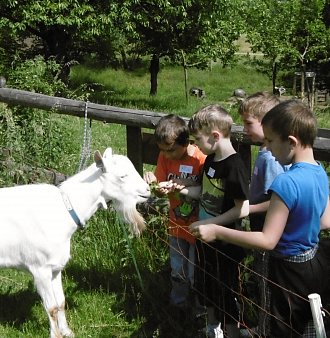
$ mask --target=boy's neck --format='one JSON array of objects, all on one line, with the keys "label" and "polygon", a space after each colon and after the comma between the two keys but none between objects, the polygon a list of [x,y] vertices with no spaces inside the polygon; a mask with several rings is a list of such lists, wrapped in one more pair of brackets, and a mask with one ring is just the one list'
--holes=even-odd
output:
[{"label": "boy's neck", "polygon": [[196,148],[191,144],[189,143],[187,147],[187,155],[189,156],[193,156]]},{"label": "boy's neck", "polygon": [[182,156],[179,160],[185,160],[185,159],[194,155],[195,148],[192,144],[188,144],[187,148],[186,146],[186,151],[184,152]]},{"label": "boy's neck", "polygon": [[318,164],[317,163],[315,160],[313,150],[311,147],[307,147],[303,148],[304,147],[299,147],[295,152],[292,162],[293,163],[302,162],[314,164]]},{"label": "boy's neck", "polygon": [[265,143],[263,143],[260,145],[260,149],[263,150],[268,150],[267,147]]},{"label": "boy's neck", "polygon": [[214,153],[215,153],[214,160],[215,161],[219,161],[224,159],[230,156],[231,155],[236,153],[236,151],[233,146],[231,142],[230,138],[223,138],[220,140],[219,141]]}]

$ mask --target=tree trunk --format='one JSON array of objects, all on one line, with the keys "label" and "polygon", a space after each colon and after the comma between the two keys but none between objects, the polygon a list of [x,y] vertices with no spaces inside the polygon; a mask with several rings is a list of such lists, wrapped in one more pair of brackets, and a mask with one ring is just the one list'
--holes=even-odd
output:
[{"label": "tree trunk", "polygon": [[188,88],[188,70],[186,64],[184,67],[184,73],[185,89],[186,102],[187,104],[189,103]]},{"label": "tree trunk", "polygon": [[188,88],[188,67],[186,62],[185,55],[183,50],[181,50],[182,59],[182,63],[184,72],[184,77],[185,91],[186,101],[187,105],[189,103]]},{"label": "tree trunk", "polygon": [[305,99],[305,67],[303,63],[301,66],[301,100],[304,101]]},{"label": "tree trunk", "polygon": [[274,60],[272,66],[272,80],[273,90],[273,94],[276,94],[275,88],[276,84],[277,74],[277,64],[276,60]]},{"label": "tree trunk", "polygon": [[124,70],[128,70],[129,69],[127,59],[126,53],[124,49],[122,48],[121,47],[120,52],[122,60],[122,66]]},{"label": "tree trunk", "polygon": [[72,41],[71,37],[74,32],[67,32],[60,26],[56,26],[47,29],[46,26],[43,30],[41,27],[37,35],[42,39],[44,48],[44,52],[46,59],[54,57],[57,63],[61,64],[61,69],[58,76],[64,83],[68,84],[71,65],[71,60],[69,51],[72,45]]},{"label": "tree trunk", "polygon": [[150,62],[150,68],[149,66],[150,76],[150,95],[154,95],[153,96],[157,94],[157,89],[158,85],[157,82],[157,78],[160,66],[159,65],[159,56],[155,54],[154,53]]}]

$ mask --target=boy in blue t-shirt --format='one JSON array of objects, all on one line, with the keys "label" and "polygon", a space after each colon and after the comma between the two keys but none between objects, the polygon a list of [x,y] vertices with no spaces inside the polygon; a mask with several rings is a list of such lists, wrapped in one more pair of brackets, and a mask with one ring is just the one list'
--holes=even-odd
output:
[{"label": "boy in blue t-shirt", "polygon": [[283,165],[293,164],[288,171],[277,176],[270,188],[272,194],[264,225],[262,231],[253,231],[249,232],[232,229],[216,224],[198,224],[191,226],[191,231],[196,237],[206,241],[221,240],[244,247],[265,250],[270,250],[269,274],[271,291],[271,337],[301,337],[312,315],[307,296],[312,293],[318,293],[321,297],[325,297],[329,280],[329,263],[327,255],[323,249],[318,246],[320,230],[330,228],[329,184],[327,175],[321,164],[315,161],[313,151],[313,145],[317,132],[316,120],[310,109],[299,100],[287,100],[277,105],[264,116],[262,123],[266,145],[278,161]]}]

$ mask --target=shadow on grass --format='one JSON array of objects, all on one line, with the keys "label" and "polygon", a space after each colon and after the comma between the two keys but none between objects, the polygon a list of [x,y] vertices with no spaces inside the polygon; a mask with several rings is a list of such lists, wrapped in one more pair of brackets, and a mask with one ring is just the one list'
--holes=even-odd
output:
[{"label": "shadow on grass", "polygon": [[[141,288],[140,282],[133,267],[126,268],[113,272],[92,268],[86,271],[82,271],[79,266],[70,264],[70,268],[66,270],[67,275],[72,277],[75,281],[77,289],[88,291],[102,289],[109,293],[113,293],[118,295],[118,301],[112,309],[113,312],[125,312],[127,319],[143,318],[144,322],[130,337],[134,338],[151,337],[176,337],[185,338],[196,337],[197,328],[196,321],[194,320],[191,307],[184,310],[173,307],[169,303],[170,281],[169,283],[170,269],[166,265],[162,270],[155,273],[151,272],[146,269],[141,269],[140,271],[143,287]],[[111,337],[111,328],[105,328],[103,333],[98,335],[99,338]]]},{"label": "shadow on grass", "polygon": [[24,322],[26,322],[27,318],[31,319],[33,317],[32,310],[33,306],[38,303],[42,302],[38,294],[32,286],[24,290],[13,293],[7,294],[0,294],[0,323],[5,325],[9,324],[19,330],[21,330]]}]

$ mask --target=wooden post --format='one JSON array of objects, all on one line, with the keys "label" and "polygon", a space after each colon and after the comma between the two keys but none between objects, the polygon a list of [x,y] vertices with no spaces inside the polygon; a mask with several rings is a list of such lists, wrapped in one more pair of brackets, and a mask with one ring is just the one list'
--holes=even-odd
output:
[{"label": "wooden post", "polygon": [[143,163],[154,165],[156,166],[159,153],[160,152],[154,136],[154,134],[148,133],[143,133],[143,155],[142,160],[143,158]]},{"label": "wooden post", "polygon": [[314,107],[314,103],[315,85],[315,80],[316,74],[317,73],[308,71],[309,72],[305,72],[305,79],[307,86],[307,91],[309,108],[313,111]]},{"label": "wooden post", "polygon": [[143,176],[143,162],[142,158],[143,146],[142,139],[141,128],[137,127],[126,126],[127,149],[127,155],[141,176]]},{"label": "wooden post", "polygon": [[317,102],[315,96],[316,98],[315,91],[315,85],[316,79],[316,75],[315,72],[313,77],[312,78],[311,98],[311,108],[312,112],[314,109],[314,105],[317,105]]},{"label": "wooden post", "polygon": [[252,169],[251,150],[251,145],[249,144],[244,144],[234,139],[232,139],[232,142],[235,149],[241,156],[242,159],[248,171],[249,177],[251,177]]},{"label": "wooden post", "polygon": [[292,94],[293,96],[297,96],[297,77],[299,80],[300,75],[301,77],[301,72],[295,72],[294,74],[293,83]]}]

